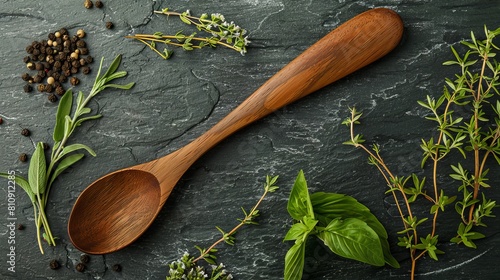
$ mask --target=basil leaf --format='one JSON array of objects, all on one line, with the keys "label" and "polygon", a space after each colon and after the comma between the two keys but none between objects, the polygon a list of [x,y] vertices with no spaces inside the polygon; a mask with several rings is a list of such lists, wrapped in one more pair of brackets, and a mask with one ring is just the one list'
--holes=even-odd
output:
[{"label": "basil leaf", "polygon": [[382,248],[385,261],[387,264],[395,268],[400,268],[400,264],[399,263],[392,255],[390,250],[390,246],[388,240],[383,238],[380,238],[380,235],[379,238]]},{"label": "basil leaf", "polygon": [[55,179],[65,170],[72,165],[77,162],[82,158],[83,158],[84,154],[74,154],[64,158],[57,166],[57,167],[54,171],[51,177],[49,184],[52,184]]},{"label": "basil leaf", "polygon": [[291,217],[297,220],[302,220],[305,215],[313,219],[314,219],[314,215],[313,208],[309,195],[307,184],[304,174],[302,170],[300,170],[291,191],[287,206],[287,209]]},{"label": "basil leaf", "polygon": [[293,245],[288,251],[285,257],[284,280],[293,280],[302,279],[303,269],[304,265],[305,247],[306,242],[302,242]]},{"label": "basil leaf", "polygon": [[[17,175],[13,175],[15,176],[14,180],[16,184],[17,184],[26,192],[29,197],[31,201],[31,202],[35,202],[35,197],[33,191],[32,191],[28,181],[24,178],[20,176]],[[0,172],[0,177],[3,177],[8,179],[13,176],[9,174]]]},{"label": "basil leaf", "polygon": [[315,227],[318,221],[311,219],[306,216],[305,216],[303,221],[300,222],[293,225],[285,236],[284,241],[292,240],[296,240],[296,243],[303,242],[304,242],[307,237],[312,230],[314,230]]},{"label": "basil leaf", "polygon": [[385,263],[382,247],[377,233],[364,222],[358,219],[350,218],[343,220],[339,218],[331,221],[324,230],[319,233],[318,237],[336,254],[343,257],[367,263],[376,266],[383,266]]},{"label": "basil leaf", "polygon": [[83,149],[87,150],[88,153],[95,157],[96,155],[96,153],[89,147],[83,144],[74,144],[64,147],[61,156],[62,156],[74,151],[78,150]]},{"label": "basil leaf", "polygon": [[324,227],[334,219],[339,218],[345,219],[348,218],[356,218],[365,222],[382,238],[388,238],[388,235],[384,227],[374,215],[370,211],[367,207],[359,202],[354,198],[346,195],[333,193],[316,192],[310,196],[313,209],[316,217]]},{"label": "basil leaf", "polygon": [[39,195],[44,193],[46,186],[46,171],[47,173],[46,166],[46,161],[42,142],[39,142],[36,147],[35,151],[30,161],[30,164],[28,172],[28,176],[29,184],[33,193],[36,195]]},{"label": "basil leaf", "polygon": [[60,100],[59,102],[58,109],[56,115],[56,121],[53,133],[53,138],[55,142],[60,141],[63,139],[64,135],[65,117],[70,115],[72,107],[72,103],[73,99],[72,90],[70,89],[66,91],[66,92]]}]

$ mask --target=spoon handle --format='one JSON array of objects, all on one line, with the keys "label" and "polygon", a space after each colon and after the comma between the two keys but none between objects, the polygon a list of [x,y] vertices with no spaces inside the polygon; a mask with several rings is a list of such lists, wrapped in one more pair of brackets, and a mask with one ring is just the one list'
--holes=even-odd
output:
[{"label": "spoon handle", "polygon": [[[185,147],[194,159],[239,129],[263,117],[280,108],[305,96],[371,63],[387,54],[399,44],[403,31],[403,22],[397,13],[391,10],[383,8],[377,8],[365,12],[351,19],[332,31],[292,61],[260,87],[239,106],[208,131],[190,144]],[[193,157],[192,152],[198,155]]]}]

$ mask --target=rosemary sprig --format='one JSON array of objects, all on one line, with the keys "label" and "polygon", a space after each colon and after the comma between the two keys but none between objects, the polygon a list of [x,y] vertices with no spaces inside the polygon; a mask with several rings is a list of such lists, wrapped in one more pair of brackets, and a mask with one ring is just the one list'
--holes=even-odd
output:
[{"label": "rosemary sprig", "polygon": [[[32,203],[34,210],[35,223],[37,230],[37,240],[40,251],[43,255],[42,236],[49,246],[55,246],[56,237],[53,236],[45,211],[49,198],[49,194],[54,181],[65,170],[83,158],[84,153],[74,153],[80,150],[86,150],[91,156],[96,156],[96,153],[89,147],[83,144],[67,144],[73,133],[83,122],[100,118],[101,114],[90,115],[91,109],[86,106],[96,95],[107,88],[129,89],[135,84],[133,83],[122,85],[110,83],[112,80],[126,76],[127,72],[123,71],[115,72],[121,63],[121,55],[118,55],[113,61],[106,72],[101,76],[101,71],[104,58],[101,60],[96,79],[90,93],[86,98],[81,91],[74,97],[71,89],[66,92],[61,99],[58,106],[55,125],[53,133],[53,138],[54,142],[48,164],[48,166],[44,150],[44,143],[38,142],[30,162],[28,173],[28,179],[18,175],[15,176],[15,181],[28,195]],[[4,173],[0,173],[1,177],[8,178],[8,174]],[[76,104],[75,110],[72,116],[73,103]]]},{"label": "rosemary sprig", "polygon": [[193,25],[200,31],[209,35],[205,37],[199,35],[195,32],[188,35],[181,31],[173,35],[166,35],[162,32],[156,32],[153,34],[138,34],[126,36],[126,38],[130,38],[135,39],[146,45],[164,59],[169,59],[174,52],[165,47],[161,52],[157,47],[157,43],[183,48],[186,52],[196,49],[200,49],[208,46],[214,48],[218,45],[234,50],[243,55],[247,52],[246,48],[250,42],[246,35],[247,31],[233,22],[227,22],[224,16],[218,13],[210,14],[203,14],[199,17],[192,16],[188,10],[182,13],[171,11],[167,8],[160,10],[153,13],[171,16],[178,16],[180,20],[188,25]]}]

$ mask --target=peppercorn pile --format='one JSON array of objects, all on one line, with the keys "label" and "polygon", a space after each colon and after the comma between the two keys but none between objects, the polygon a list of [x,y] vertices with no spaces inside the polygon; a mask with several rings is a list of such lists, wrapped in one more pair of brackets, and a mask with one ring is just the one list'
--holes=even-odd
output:
[{"label": "peppercorn pile", "polygon": [[72,86],[79,84],[79,79],[75,76],[80,72],[87,75],[91,69],[88,65],[93,62],[93,57],[89,55],[89,50],[84,38],[86,33],[82,30],[78,30],[76,35],[71,37],[67,29],[63,28],[53,33],[48,33],[48,40],[35,41],[26,47],[26,51],[29,55],[24,58],[24,62],[29,70],[37,70],[36,74],[32,75],[28,73],[22,74],[22,79],[27,82],[24,88],[24,92],[32,92],[35,85],[37,90],[48,95],[49,101],[54,102],[58,100],[57,96],[61,96],[65,93],[64,84],[69,81]]}]

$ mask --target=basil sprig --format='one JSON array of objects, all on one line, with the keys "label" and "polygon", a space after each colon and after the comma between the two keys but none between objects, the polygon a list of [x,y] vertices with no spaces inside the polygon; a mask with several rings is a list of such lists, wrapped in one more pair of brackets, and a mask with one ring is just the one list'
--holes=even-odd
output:
[{"label": "basil sprig", "polygon": [[302,279],[306,247],[306,241],[309,236],[315,236],[321,240],[337,255],[376,266],[382,266],[386,264],[398,268],[400,263],[391,255],[386,231],[383,226],[367,207],[360,203],[355,199],[349,196],[341,194],[320,192],[309,194],[305,177],[301,169],[296,179],[288,201],[287,209],[291,217],[297,221],[290,229],[283,240],[288,241],[295,241],[294,245],[290,248],[285,257],[285,263],[284,280]]}]

